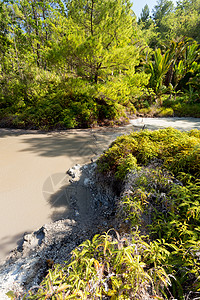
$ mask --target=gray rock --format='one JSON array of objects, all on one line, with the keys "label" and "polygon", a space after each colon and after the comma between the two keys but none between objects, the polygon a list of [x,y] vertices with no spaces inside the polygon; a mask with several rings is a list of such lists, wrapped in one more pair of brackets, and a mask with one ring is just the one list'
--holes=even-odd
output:
[{"label": "gray rock", "polygon": [[73,178],[75,178],[75,170],[71,168],[67,171],[67,174]]},{"label": "gray rock", "polygon": [[72,168],[75,170],[80,170],[81,166],[78,164],[77,164]]},{"label": "gray rock", "polygon": [[90,179],[89,178],[85,178],[84,181],[84,185],[87,186],[90,184]]}]

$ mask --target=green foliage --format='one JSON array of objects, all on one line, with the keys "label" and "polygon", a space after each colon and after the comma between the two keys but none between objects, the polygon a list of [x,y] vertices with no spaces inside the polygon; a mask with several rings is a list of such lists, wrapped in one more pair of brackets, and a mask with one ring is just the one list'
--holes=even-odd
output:
[{"label": "green foliage", "polygon": [[[63,80],[55,74],[46,71],[35,76],[34,80],[31,76],[23,85],[20,81],[12,82],[12,86],[7,86],[8,90],[2,92],[2,100],[0,106],[0,114],[3,121],[7,126],[26,128],[44,128],[42,129],[61,128],[89,127],[98,123],[101,124],[105,119],[124,122],[127,118],[125,112],[126,110],[135,111],[134,106],[122,97],[126,93],[127,89],[125,91],[118,85],[112,85],[112,93],[108,93],[108,86],[105,84],[94,85],[90,84],[86,81],[79,79],[70,78]],[[117,99],[115,95],[116,91],[122,95]]]},{"label": "green foliage", "polygon": [[[157,96],[161,99],[160,96],[168,92],[170,93],[170,98],[174,94],[176,98],[177,92],[183,91],[186,93],[192,91],[198,99],[198,89],[194,83],[196,81],[191,78],[198,78],[199,67],[198,63],[199,55],[199,45],[195,41],[186,38],[182,38],[177,41],[171,40],[169,46],[165,46],[163,55],[161,52],[161,48],[156,49],[153,53],[152,61],[146,63],[146,72],[150,73],[151,75],[149,83],[149,87],[153,88]],[[162,106],[162,102],[160,99],[160,103]]]},{"label": "green foliage", "polygon": [[[191,178],[188,174],[182,173],[179,177],[186,183],[184,185],[165,170],[158,168],[155,161],[151,166],[142,168],[139,172],[132,172],[127,179],[131,187],[129,191],[129,195],[121,198],[119,203],[120,207],[119,214],[125,218],[131,222],[133,226],[139,225],[143,228],[148,225],[151,239],[153,239],[151,250],[152,250],[148,263],[150,264],[154,261],[155,264],[164,266],[165,271],[169,276],[172,284],[166,292],[165,297],[170,300],[170,293],[172,293],[173,297],[179,299],[184,299],[190,295],[192,299],[199,295],[199,271],[200,267],[199,256],[199,244],[200,224],[199,220],[200,208],[200,184],[199,180],[190,183]],[[148,248],[145,252],[151,251]],[[199,137],[199,132],[195,132]]]},{"label": "green foliage", "polygon": [[174,110],[171,108],[161,108],[157,115],[160,117],[173,117],[174,115]]},{"label": "green foliage", "polygon": [[118,166],[116,174],[116,178],[124,178],[129,171],[130,171],[137,166],[137,160],[131,153],[126,156],[127,157],[122,157],[119,162],[119,166]]},{"label": "green foliage", "polygon": [[170,29],[171,34],[173,34],[173,36],[185,36],[190,37],[195,39],[199,42],[200,37],[199,24],[200,4],[199,0],[194,0],[196,1],[178,1],[176,9],[174,13],[163,19],[163,23],[167,24],[165,29],[166,31]]},{"label": "green foliage", "polygon": [[[130,175],[126,178],[130,187],[128,192],[119,200],[119,218],[123,218],[131,222],[132,226],[140,225],[142,229],[149,224],[149,233],[155,247],[149,258],[149,265],[153,260],[155,264],[164,266],[165,272],[170,275],[172,286],[165,290],[163,288],[163,294],[168,300],[170,297],[170,292],[176,299],[184,299],[191,294],[193,298],[198,295],[199,287],[199,271],[200,267],[199,258],[199,244],[200,224],[199,220],[200,210],[200,185],[199,181],[200,177],[200,134],[198,130],[193,130],[189,132],[181,132],[171,128],[151,132],[149,131],[143,131],[118,138],[104,154],[99,160],[98,164],[101,171],[105,173],[112,173],[116,175],[119,168],[123,169],[121,162],[125,158],[130,154],[137,159],[137,164],[141,167],[134,166],[132,171],[126,172],[125,166],[123,175],[121,179],[125,178],[125,173]],[[162,259],[162,263],[156,255],[158,250]],[[158,243],[156,239],[162,239],[162,246]],[[174,175],[179,178],[182,182],[178,181],[174,177]],[[170,170],[170,173],[163,168]]]},{"label": "green foliage", "polygon": [[[137,299],[143,295],[145,296],[144,288],[148,286],[155,299],[163,299],[158,297],[159,294],[158,289],[159,286],[166,286],[169,282],[169,278],[162,266],[163,256],[163,251],[161,246],[154,255],[155,258],[151,259],[151,255],[160,244],[159,241],[154,243],[148,244],[139,236],[138,232],[133,233],[131,244],[127,239],[123,238],[113,229],[102,235],[96,235],[92,241],[87,240],[72,252],[72,261],[64,266],[57,265],[54,270],[50,270],[48,275],[43,281],[37,293],[30,291],[23,299],[46,299],[47,297],[53,299],[95,299],[97,298],[102,299],[107,296],[111,299]],[[110,234],[113,230],[113,235]]]},{"label": "green foliage", "polygon": [[173,9],[173,1],[165,0],[158,0],[156,5],[154,6],[153,13],[153,17],[155,21],[157,26],[159,27],[161,22],[164,17],[165,16],[169,14]]},{"label": "green foliage", "polygon": [[[152,131],[145,130],[138,133],[134,132],[127,136],[119,137],[101,157],[98,162],[99,169],[103,172],[107,173],[111,172],[116,175],[119,169],[123,168],[124,159],[131,154],[137,159],[138,166],[149,163],[154,158],[162,159],[163,165],[177,175],[180,172],[187,172],[199,178],[200,174],[199,147],[200,139],[191,132],[181,132],[172,128],[168,128],[156,131]],[[120,173],[124,175],[120,179],[123,179],[127,173],[125,171]]]},{"label": "green foliage", "polygon": [[163,84],[164,76],[167,72],[171,64],[172,60],[172,56],[169,50],[167,51],[162,55],[161,53],[161,49],[159,48],[155,50],[153,54],[154,56],[154,61],[149,63],[147,66],[147,72],[149,72],[151,74],[150,81],[149,83],[151,88],[153,88],[155,92],[159,97],[163,92]]},{"label": "green foliage", "polygon": [[149,8],[147,4],[146,4],[142,10],[141,15],[140,13],[139,23],[142,22],[147,22],[149,20],[150,14]]},{"label": "green foliage", "polygon": [[[72,21],[71,25],[72,27],[72,32],[74,26],[78,26],[78,29],[82,38],[79,43],[74,45],[75,47],[71,49],[72,60],[71,64],[77,71],[78,75],[96,83],[101,79],[105,80],[110,73],[122,70],[127,69],[127,60],[129,60],[129,69],[135,62],[136,57],[135,53],[137,49],[131,44],[133,18],[131,16],[130,8],[131,6],[129,1],[112,1],[87,1],[83,0],[81,1],[73,0],[68,2],[68,14]],[[68,31],[66,34],[68,40]]]},{"label": "green foliage", "polygon": [[[193,292],[198,291],[199,279],[199,267],[200,267],[198,258],[199,240],[199,196],[200,188],[198,180],[197,183],[186,184],[186,186],[180,186],[174,185],[174,186],[168,195],[174,200],[173,206],[174,208],[167,216],[162,213],[154,218],[153,222],[150,229],[153,237],[162,236],[167,242],[173,244],[169,247],[171,248],[168,265],[169,270],[174,275],[176,279],[172,281],[172,289],[174,297],[181,299],[184,299],[184,293],[189,293],[190,288]],[[194,283],[190,281],[193,278]],[[163,218],[165,218],[165,222],[163,222]]]},{"label": "green foliage", "polygon": [[145,86],[148,82],[148,76],[144,72],[136,74],[135,68],[140,62],[140,54],[142,47],[137,45],[137,40],[134,36],[133,25],[137,21],[131,13],[129,1],[70,1],[64,6],[61,1],[52,2],[47,0],[40,2],[31,2],[25,0],[2,5],[0,12],[1,37],[8,42],[0,44],[3,48],[0,70],[0,83],[2,88],[0,92],[0,108],[1,126],[31,128],[63,128],[88,127],[100,123],[115,121],[119,123],[127,120],[126,111],[135,113],[135,108],[131,101],[141,95]]},{"label": "green foliage", "polygon": [[173,39],[177,40],[178,38],[183,37],[187,37],[192,38],[199,42],[200,38],[199,22],[200,8],[200,4],[199,0],[187,1],[189,0],[183,1],[181,0],[176,2],[176,6],[174,8],[174,3],[171,1],[166,1],[160,0],[162,1],[158,1],[153,10],[153,18],[156,25],[155,29],[157,33],[151,41],[151,46],[155,47],[156,46],[160,46]]},{"label": "green foliage", "polygon": [[174,113],[174,116],[181,117],[200,117],[200,104],[198,103],[187,103],[188,99],[185,95],[184,97],[178,97],[176,101],[172,100],[163,101],[163,108],[161,108],[161,111],[164,110],[172,109]]},{"label": "green foliage", "polygon": [[[152,20],[149,16],[148,5],[144,8],[138,23],[131,9],[130,1],[115,0],[103,1],[83,1],[72,0],[65,3],[61,1],[52,2],[47,0],[41,2],[25,0],[9,3],[5,0],[0,6],[0,47],[1,51],[0,80],[1,89],[0,94],[0,110],[1,126],[31,128],[62,128],[87,127],[99,123],[127,120],[126,113],[136,113],[136,109],[148,108],[155,100],[162,105],[162,95],[167,94],[176,98],[180,91],[184,93],[189,103],[199,102],[199,53],[198,34],[199,0],[179,2],[177,6],[173,11],[171,1],[159,1],[155,7]],[[171,111],[160,112],[160,115],[171,115]],[[72,91],[68,94],[70,80],[73,86]],[[64,103],[61,98],[66,96],[69,100]],[[153,46],[160,47],[153,51],[149,46]],[[186,20],[189,30],[183,27]],[[68,95],[63,96],[65,88]],[[184,21],[179,23],[179,16]],[[191,27],[195,25],[195,32]]]}]

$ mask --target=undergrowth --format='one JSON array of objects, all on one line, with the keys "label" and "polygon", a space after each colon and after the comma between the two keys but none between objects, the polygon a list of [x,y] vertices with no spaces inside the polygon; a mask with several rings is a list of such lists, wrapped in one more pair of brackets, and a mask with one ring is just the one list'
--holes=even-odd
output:
[{"label": "undergrowth", "polygon": [[171,97],[167,94],[162,95],[160,104],[158,101],[150,101],[145,100],[145,98],[135,103],[134,104],[137,110],[137,115],[142,115],[148,117],[191,117],[200,118],[200,104],[199,97],[192,99],[188,99],[187,95],[186,93],[179,96],[170,98]]},{"label": "undergrowth", "polygon": [[[200,223],[199,219],[200,209],[200,133],[197,129],[189,132],[181,132],[173,128],[161,129],[163,130],[151,131],[146,130],[139,132],[134,132],[127,136],[119,137],[101,157],[98,162],[98,169],[107,176],[115,176],[117,179],[125,182],[125,191],[119,202],[119,215],[121,218],[131,222],[132,226],[140,225],[140,228],[147,231],[151,241],[163,240],[164,248],[170,254],[164,258],[166,274],[170,274],[170,279],[171,285],[168,290],[163,290],[162,293],[166,299],[193,299],[200,295],[200,256],[199,252],[200,244]],[[130,156],[134,163],[130,164]]]},{"label": "undergrowth", "polygon": [[153,158],[161,159],[164,167],[172,171],[176,176],[181,172],[188,173],[196,177],[200,177],[200,132],[197,130],[192,130],[189,132],[181,132],[178,130],[170,128],[153,131],[146,130],[139,132],[133,132],[129,135],[119,137],[112,143],[110,147],[100,158],[98,162],[98,167],[100,171],[106,174],[112,173],[116,177],[123,180],[133,166],[139,167],[143,165],[147,165]]},{"label": "undergrowth", "polygon": [[4,127],[38,129],[47,130],[51,129],[86,128],[99,124],[107,125],[114,123],[118,124],[122,123],[126,123],[128,119],[125,112],[127,110],[133,110],[134,107],[122,102],[120,99],[116,100],[102,93],[102,88],[101,84],[97,85],[91,84],[79,78],[69,78],[62,80],[58,77],[46,79],[48,81],[44,81],[42,75],[35,81],[23,91],[22,95],[18,95],[17,90],[11,98],[10,94],[6,97],[0,96],[0,127]]},{"label": "undergrowth", "polygon": [[[87,240],[72,252],[72,261],[64,267],[56,265],[54,271],[50,270],[48,276],[45,278],[36,294],[32,291],[23,299],[144,299],[147,287],[154,299],[160,299],[158,290],[158,286],[167,286],[170,280],[162,265],[163,259],[161,256],[163,251],[163,257],[168,256],[168,251],[163,250],[162,245],[155,255],[155,257],[150,266],[148,263],[151,258],[151,254],[154,249],[156,244],[161,245],[163,241],[148,243],[141,237],[137,231],[131,236],[131,239],[121,238],[115,230],[110,230],[102,235],[95,235],[92,241]],[[157,257],[160,262],[158,265],[156,261]]]},{"label": "undergrowth", "polygon": [[[199,251],[200,247],[200,222],[199,218],[200,212],[200,183],[199,179],[193,182],[188,181],[186,174],[180,174],[186,181],[185,185],[168,172],[162,170],[158,167],[152,169],[152,165],[150,166],[141,168],[140,172],[132,171],[127,179],[130,186],[128,193],[124,194],[120,201],[119,215],[124,219],[131,222],[132,226],[140,225],[141,229],[147,228],[150,240],[155,242],[162,241],[162,247],[169,254],[163,258],[164,269],[170,278],[170,284],[167,289],[163,290],[164,299],[199,299],[200,293],[200,255]],[[153,261],[154,254],[153,252],[149,262]],[[158,249],[161,246],[157,245]]]}]

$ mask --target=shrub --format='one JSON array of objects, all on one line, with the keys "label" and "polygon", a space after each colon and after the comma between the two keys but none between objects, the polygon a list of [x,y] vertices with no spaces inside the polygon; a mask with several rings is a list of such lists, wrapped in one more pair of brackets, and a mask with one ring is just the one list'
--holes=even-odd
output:
[{"label": "shrub", "polygon": [[[93,85],[79,78],[67,78],[63,81],[58,75],[45,71],[40,74],[35,74],[24,83],[12,81],[15,85],[6,95],[0,94],[2,99],[0,107],[0,115],[1,119],[7,118],[7,124],[12,127],[36,128],[49,129],[60,127],[65,128],[86,127],[90,127],[97,123],[101,124],[107,119],[111,125],[111,121],[118,122],[126,121],[127,117],[125,112],[127,108],[130,112],[135,111],[132,104],[129,105],[103,94],[101,90],[102,85]],[[16,89],[16,93],[12,93]]]},{"label": "shrub", "polygon": [[[131,154],[137,159],[138,166],[149,163],[154,158],[162,159],[164,166],[170,170],[176,175],[181,172],[189,173],[200,178],[200,162],[199,149],[200,140],[196,131],[186,132],[181,132],[172,128],[165,129],[161,129],[156,131],[150,131],[146,130],[139,132],[134,132],[127,136],[119,137],[100,158],[98,162],[99,171],[106,173],[111,172],[119,177],[118,171],[120,168],[121,179],[124,179],[126,174],[126,167],[123,162],[126,157]],[[124,167],[124,172],[121,171]]]},{"label": "shrub", "polygon": [[[149,264],[154,260],[156,251],[160,251],[160,259],[162,256],[162,265],[169,276],[172,284],[166,290],[162,290],[166,300],[171,298],[172,294],[175,299],[193,299],[199,295],[200,275],[199,247],[200,247],[199,237],[200,223],[199,219],[200,213],[200,180],[190,182],[191,178],[182,173],[181,176],[187,180],[185,185],[176,179],[173,175],[157,166],[158,161],[154,161],[151,165],[142,168],[138,171],[130,172],[125,182],[128,187],[122,195],[119,201],[118,216],[120,223],[124,219],[131,222],[132,226],[139,226],[143,230],[148,227],[150,238],[155,247],[149,258]],[[160,265],[158,256],[156,262]],[[157,243],[162,240],[162,245]]]},{"label": "shrub", "polygon": [[194,104],[180,103],[173,106],[174,112],[176,116],[185,117],[200,117],[200,104]]},{"label": "shrub", "polygon": [[160,112],[158,112],[157,116],[160,117],[170,117],[174,116],[174,112],[172,108],[161,108]]},{"label": "shrub", "polygon": [[141,114],[147,115],[151,114],[151,108],[149,107],[145,108],[142,108],[138,110],[138,113]]},{"label": "shrub", "polygon": [[[162,299],[157,297],[159,294],[159,287],[167,286],[170,279],[164,270],[161,266],[162,258],[159,259],[160,265],[156,265],[154,259],[147,267],[146,263],[151,259],[151,254],[155,247],[155,243],[148,244],[142,240],[137,231],[133,234],[131,242],[125,239],[122,239],[118,233],[114,231],[111,236],[112,230],[102,235],[96,235],[92,241],[87,240],[72,252],[72,261],[64,266],[57,265],[54,270],[50,270],[48,275],[43,281],[39,289],[36,293],[30,291],[23,299],[90,299],[103,299],[106,297],[113,299],[143,299],[149,296],[147,292],[147,287],[151,295],[158,299]],[[155,259],[159,257],[162,248],[160,248],[155,255]],[[166,251],[165,255],[169,255]]]}]

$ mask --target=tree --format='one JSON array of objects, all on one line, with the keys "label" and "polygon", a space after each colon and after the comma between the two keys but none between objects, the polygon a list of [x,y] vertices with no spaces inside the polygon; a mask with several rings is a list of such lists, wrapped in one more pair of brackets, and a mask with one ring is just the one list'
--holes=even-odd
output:
[{"label": "tree", "polygon": [[0,4],[0,49],[1,53],[5,53],[6,49],[10,43],[8,36],[10,20],[9,15],[8,13],[6,3],[5,5],[2,1]]},{"label": "tree", "polygon": [[[25,47],[27,53],[31,53],[38,67],[46,68],[46,63],[45,58],[43,54],[46,46],[47,47],[52,35],[51,28],[52,23],[55,23],[56,19],[56,15],[60,13],[64,14],[64,10],[62,2],[59,0],[55,1],[47,0],[40,1],[34,0],[21,0],[17,2],[15,1],[10,7],[12,19],[12,31],[15,30],[15,37],[17,41],[19,35],[24,37],[23,42],[20,38],[19,45],[23,43],[23,47]],[[30,54],[29,57],[30,60]]]},{"label": "tree", "polygon": [[163,18],[167,15],[173,10],[174,6],[172,1],[170,0],[158,0],[156,5],[154,6],[153,13],[153,18],[156,23],[157,26],[159,27]]},{"label": "tree", "polygon": [[173,22],[171,22],[171,26],[173,26],[173,30],[175,31],[177,36],[185,36],[190,37],[194,39],[199,42],[200,42],[200,0],[185,0],[181,1],[177,1],[177,7],[175,11],[175,16],[173,20]]},{"label": "tree", "polygon": [[[189,37],[194,39],[200,43],[200,0],[185,0],[183,1],[178,1],[176,7],[172,10],[165,14],[159,21],[155,21],[158,27],[157,30],[159,31],[160,37],[159,42],[160,46],[162,42],[166,43],[166,41],[175,40],[179,39],[183,37]],[[157,42],[158,45],[158,41]]]},{"label": "tree", "polygon": [[150,16],[150,13],[148,5],[146,4],[142,10],[141,15],[140,13],[139,23],[141,22],[145,22],[144,23],[148,21]]},{"label": "tree", "polygon": [[[92,0],[89,1],[85,0],[72,0],[68,2],[68,18],[72,20],[71,24],[72,28],[70,31],[73,32],[73,27],[78,29],[81,37],[80,43],[78,45],[73,37],[69,37],[73,40],[75,48],[71,47],[71,61],[73,61],[73,67],[80,76],[88,78],[97,84],[99,76],[106,76],[127,68],[127,63],[129,60],[129,68],[136,59],[135,51],[132,40],[133,30],[132,26],[134,20],[131,14],[131,5],[129,0],[112,0],[108,1]],[[68,44],[69,36],[65,36],[66,45]]]}]

